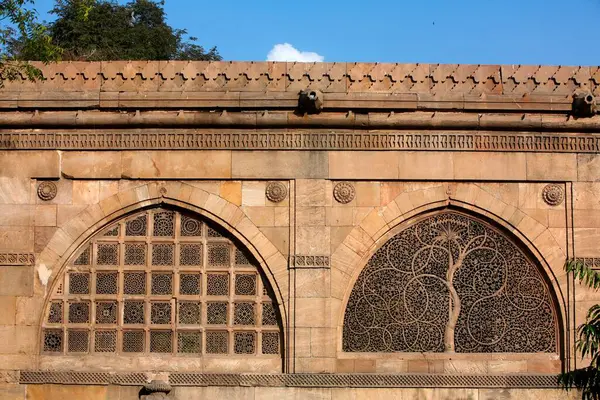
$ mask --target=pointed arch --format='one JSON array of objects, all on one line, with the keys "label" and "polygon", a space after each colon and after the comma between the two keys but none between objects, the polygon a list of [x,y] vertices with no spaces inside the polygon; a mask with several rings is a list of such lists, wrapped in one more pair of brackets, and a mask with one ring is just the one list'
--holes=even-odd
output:
[{"label": "pointed arch", "polygon": [[446,209],[413,219],[376,251],[359,274],[346,304],[343,329],[342,347],[345,352],[455,352],[558,353],[558,319],[555,309],[555,301],[540,270],[509,236],[486,221],[452,209]]},{"label": "pointed arch", "polygon": [[332,279],[332,312],[336,312],[338,335],[338,354],[343,353],[342,342],[345,309],[350,295],[358,276],[375,252],[391,238],[415,220],[428,214],[450,209],[457,210],[484,220],[509,236],[527,255],[538,267],[553,299],[557,317],[560,337],[558,351],[560,359],[565,360],[564,349],[568,334],[565,330],[568,303],[566,298],[567,278],[562,268],[566,255],[548,228],[519,210],[516,206],[504,202],[474,184],[439,184],[417,192],[406,192],[401,194],[385,206],[373,210],[358,226],[354,228],[337,248],[331,257]]},{"label": "pointed arch", "polygon": [[[272,288],[273,304],[277,304],[280,316],[280,330],[285,333],[286,317],[286,299],[283,295],[287,290],[287,260],[243,213],[239,207],[218,196],[187,184],[179,182],[153,182],[120,192],[89,207],[58,229],[38,258],[37,267],[41,282],[37,282],[37,293],[54,293],[60,280],[75,255],[80,254],[88,241],[111,224],[142,210],[164,207],[181,212],[194,214],[200,219],[222,231],[240,246],[246,250],[251,258],[255,260],[257,268],[262,271],[267,285]],[[71,368],[69,363],[41,357],[40,366],[47,364],[62,367]],[[44,323],[44,319],[51,305],[48,297],[46,297],[40,323],[40,328]],[[241,367],[240,371],[251,370],[257,366],[248,367],[243,363],[235,362]],[[274,371],[269,363],[261,363],[266,366],[265,371]],[[156,368],[156,364],[149,363],[152,368]],[[189,367],[199,369],[197,364]],[[169,369],[169,362],[163,363]],[[41,353],[43,350],[39,339]],[[204,367],[207,372],[212,369]],[[49,273],[44,277],[43,272]],[[214,370],[219,370],[215,365]]]}]

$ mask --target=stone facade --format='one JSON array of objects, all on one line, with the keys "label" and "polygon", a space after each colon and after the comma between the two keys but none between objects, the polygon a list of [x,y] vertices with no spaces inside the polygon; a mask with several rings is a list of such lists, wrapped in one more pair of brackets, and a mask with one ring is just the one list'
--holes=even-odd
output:
[{"label": "stone facade", "polygon": [[[557,372],[586,365],[574,352],[574,330],[600,295],[577,284],[563,272],[564,260],[575,257],[600,266],[600,116],[572,117],[572,94],[599,94],[600,67],[582,67],[365,64],[117,62],[109,63],[63,63],[41,66],[45,80],[4,82],[0,100],[0,399],[137,399],[148,381],[164,381],[173,387],[167,399],[226,397],[245,399],[290,398],[516,399],[568,397],[554,386]],[[425,275],[445,282],[439,287],[423,278],[402,283],[398,278],[380,278],[371,288],[362,271],[392,269],[421,254],[406,233],[432,226],[427,261],[412,262],[412,269],[440,265]],[[364,335],[345,343],[345,331],[360,312],[377,319],[369,340],[380,345],[363,345]],[[299,90],[316,90],[323,98],[320,114],[302,114],[297,110]],[[545,331],[519,336],[515,324],[524,315],[545,321]],[[147,285],[140,293],[125,290],[127,273],[141,272]],[[396,321],[401,286],[403,314],[425,309],[432,313],[406,323]],[[463,327],[480,335],[469,333],[480,344],[452,348]],[[465,237],[480,246],[471,258],[452,247]],[[151,220],[162,211],[176,215],[165,232],[149,229],[164,222]],[[193,323],[182,317],[182,303],[197,304],[200,311]],[[224,292],[210,292],[210,278],[229,275]],[[458,229],[426,222],[456,214]],[[154,274],[169,275],[168,290],[153,289]],[[213,332],[221,332],[227,350],[215,352]],[[226,322],[215,322],[212,305],[221,302]],[[140,350],[130,351],[129,332],[140,333]],[[138,322],[125,318],[136,301],[142,313]],[[197,283],[198,292],[182,290],[184,278]],[[112,276],[114,289],[100,289],[100,281]],[[422,351],[415,350],[409,335],[418,335]],[[448,274],[458,259],[468,267]],[[227,255],[211,250],[227,242]],[[371,294],[352,297],[359,285]],[[383,308],[371,296],[392,300]],[[271,326],[264,311],[273,303]],[[420,285],[407,301],[412,281]],[[148,216],[141,234],[139,215]],[[445,338],[441,344],[429,346],[435,337]],[[248,261],[235,261],[238,250]],[[500,346],[502,339],[519,346]],[[404,335],[400,346],[393,335]]]}]

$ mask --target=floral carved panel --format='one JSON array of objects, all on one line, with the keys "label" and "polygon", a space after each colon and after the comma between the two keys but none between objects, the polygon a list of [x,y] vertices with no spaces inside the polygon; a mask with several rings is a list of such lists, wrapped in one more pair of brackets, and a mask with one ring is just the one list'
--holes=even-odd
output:
[{"label": "floral carved panel", "polygon": [[345,313],[343,332],[343,350],[347,352],[450,352],[473,353],[508,352],[514,353],[557,352],[557,317],[549,289],[539,269],[509,237],[485,222],[460,213],[448,211],[424,219],[410,226],[385,243],[372,257],[360,274],[350,295]]}]

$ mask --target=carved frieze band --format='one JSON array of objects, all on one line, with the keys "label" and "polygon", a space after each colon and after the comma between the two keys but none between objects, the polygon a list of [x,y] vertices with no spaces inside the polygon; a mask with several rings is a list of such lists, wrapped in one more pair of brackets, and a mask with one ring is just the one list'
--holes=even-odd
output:
[{"label": "carved frieze band", "polygon": [[35,264],[35,257],[33,253],[0,253],[0,266],[29,266]]},{"label": "carved frieze band", "polygon": [[90,133],[0,133],[0,149],[77,149],[81,150],[110,149],[233,149],[294,150],[412,150],[503,151],[596,153],[600,151],[600,136],[591,134],[580,134],[574,135],[558,134],[455,132],[412,133],[384,132],[373,133],[367,132],[314,133],[300,132],[268,132],[206,133],[190,132],[181,133],[171,132],[123,133],[98,132]]},{"label": "carved frieze band", "polygon": [[290,268],[330,268],[330,256],[300,255],[296,255],[294,256],[290,256]]},{"label": "carved frieze band", "polygon": [[[556,375],[440,375],[418,374],[396,375],[362,374],[212,374],[190,373],[172,373],[169,377],[169,384],[173,386],[239,386],[250,387],[254,386],[281,387],[420,387],[433,388],[437,387],[484,388],[556,388]],[[51,384],[130,385],[141,386],[148,383],[145,374],[140,373],[122,374],[99,372],[95,373],[77,372],[20,371],[20,384]]]},{"label": "carved frieze band", "polygon": [[592,268],[596,269],[600,269],[600,257],[579,257],[575,260],[581,262],[585,265]]}]

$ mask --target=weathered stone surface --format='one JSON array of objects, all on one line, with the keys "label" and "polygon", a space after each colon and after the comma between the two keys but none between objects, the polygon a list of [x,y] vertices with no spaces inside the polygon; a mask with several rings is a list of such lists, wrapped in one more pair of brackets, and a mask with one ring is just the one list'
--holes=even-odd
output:
[{"label": "weathered stone surface", "polygon": [[312,151],[310,152],[288,151],[233,151],[231,156],[232,170],[232,176],[235,178],[255,178],[266,179],[289,178],[293,177],[298,178],[326,178],[328,173],[327,152]]},{"label": "weathered stone surface", "polygon": [[73,179],[117,179],[121,177],[122,171],[122,153],[114,151],[102,152],[91,152],[69,151],[63,153],[61,158],[62,164],[62,172],[63,176]]},{"label": "weathered stone surface", "polygon": [[60,177],[60,159],[58,151],[0,151],[1,177],[8,177],[41,178],[53,178],[55,179]]},{"label": "weathered stone surface", "polygon": [[128,178],[134,179],[171,178],[179,179],[186,178],[206,178],[210,179],[221,178],[229,178],[232,176],[231,161],[231,152],[227,151],[184,151],[175,153],[163,151],[143,151],[137,152],[127,151],[122,153],[122,176]]}]

